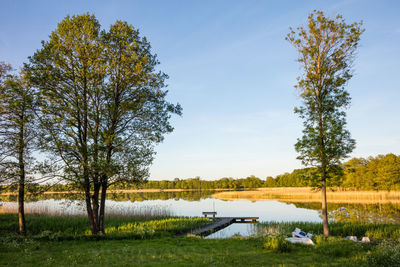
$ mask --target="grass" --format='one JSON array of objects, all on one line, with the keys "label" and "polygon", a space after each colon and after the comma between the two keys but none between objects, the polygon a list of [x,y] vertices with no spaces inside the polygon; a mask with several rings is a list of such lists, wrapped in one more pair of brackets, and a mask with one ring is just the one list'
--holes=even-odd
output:
[{"label": "grass", "polygon": [[[149,218],[124,216],[107,217],[105,221],[105,236],[92,237],[88,223],[88,218],[81,216],[56,216],[26,215],[27,232],[28,236],[33,239],[50,240],[92,239],[124,239],[128,238],[137,239],[141,239],[153,237],[168,236],[179,234],[209,223],[209,219],[203,218],[179,217],[164,217],[148,219]],[[0,214],[0,236],[8,236],[12,235],[12,237],[19,238],[17,234],[18,230],[18,219],[16,214]]]},{"label": "grass", "polygon": [[[312,188],[306,187],[291,188],[279,187],[277,188],[260,188],[256,190],[248,191],[242,191],[220,192],[212,195],[214,197],[223,200],[248,199],[253,201],[262,200],[274,200],[296,202],[321,202],[321,192],[313,190]],[[333,191],[328,189],[327,196],[327,201],[330,203],[349,203],[372,204],[400,203],[400,191],[353,191],[336,189]]]},{"label": "grass", "polygon": [[[3,213],[0,217],[0,266],[14,265],[21,266],[111,266],[222,266],[389,266],[400,266],[400,225],[391,224],[345,223],[331,223],[333,237],[327,238],[320,235],[323,227],[319,223],[261,223],[260,227],[262,235],[247,238],[239,236],[227,239],[207,239],[196,237],[184,237],[174,238],[173,235],[209,222],[203,218],[168,217],[147,219],[123,216],[106,218],[106,235],[93,238],[88,231],[87,219],[83,217],[41,216],[27,215],[28,237],[17,236],[17,215]],[[315,246],[289,243],[283,239],[288,236],[295,226],[305,231],[314,233]],[[373,242],[369,244],[362,244],[344,239],[340,236],[351,235],[361,236],[371,234]],[[386,239],[383,242],[377,237]]]},{"label": "grass", "polygon": [[97,241],[79,240],[56,242],[30,241],[31,242],[9,244],[1,249],[0,265],[35,266],[75,266],[79,265],[86,266],[130,266],[134,265],[139,266],[358,266],[367,262],[362,257],[365,252],[360,250],[355,254],[342,257],[320,254],[313,247],[295,246],[290,253],[277,253],[263,247],[263,239],[248,238],[222,239],[176,238],[162,238],[139,240],[103,240]]},{"label": "grass", "polygon": [[[331,235],[334,236],[343,238],[347,236],[357,236],[359,239],[365,236],[369,236],[371,240],[392,239],[400,242],[400,225],[398,224],[363,223],[354,223],[334,222],[329,223]],[[259,224],[258,230],[260,234],[269,235],[284,235],[289,236],[296,227],[301,229],[303,231],[312,233],[314,235],[322,235],[323,233],[322,223],[300,222],[266,222]]]},{"label": "grass", "polygon": [[264,248],[265,248],[274,252],[283,253],[292,251],[293,245],[287,241],[286,241],[284,236],[267,236],[265,241],[264,244]]}]

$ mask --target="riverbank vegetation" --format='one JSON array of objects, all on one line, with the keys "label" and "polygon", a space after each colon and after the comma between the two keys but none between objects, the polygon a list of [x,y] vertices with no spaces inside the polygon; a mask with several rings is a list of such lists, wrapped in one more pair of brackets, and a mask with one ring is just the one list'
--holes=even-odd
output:
[{"label": "riverbank vegetation", "polygon": [[[379,223],[359,222],[331,222],[330,225],[332,236],[345,238],[347,236],[357,236],[359,239],[367,235],[372,240],[376,241],[389,240],[389,239],[400,242],[400,224]],[[295,228],[299,228],[303,231],[314,235],[314,239],[318,236],[323,234],[322,223],[302,222],[264,222],[259,224],[258,231],[260,235],[268,235],[289,236]]]},{"label": "riverbank vegetation", "polygon": [[[116,215],[105,218],[105,235],[98,236],[98,239],[141,239],[153,237],[167,236],[171,236],[195,229],[210,222],[207,218],[199,217],[155,217],[139,215]],[[79,240],[83,239],[86,240],[97,239],[92,236],[86,216],[46,216],[33,214],[26,217],[27,229],[27,235],[30,239],[37,240],[70,240],[74,239]],[[8,240],[24,240],[24,237],[17,235],[18,231],[18,223],[16,214],[0,214],[0,235],[8,238]]]}]

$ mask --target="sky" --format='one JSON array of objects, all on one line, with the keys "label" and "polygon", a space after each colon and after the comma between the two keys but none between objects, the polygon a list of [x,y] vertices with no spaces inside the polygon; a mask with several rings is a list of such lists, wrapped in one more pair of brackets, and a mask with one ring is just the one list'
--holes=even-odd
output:
[{"label": "sky", "polygon": [[301,137],[302,121],[293,112],[294,107],[299,106],[301,102],[295,89],[296,79],[301,73],[295,49],[284,39],[290,28],[305,25],[308,14],[314,10],[321,10],[330,17],[341,13],[348,24],[362,20],[366,30],[362,36],[354,69],[354,76],[346,87],[352,98],[351,106],[347,111],[348,128],[358,145],[349,157],[366,157],[389,153],[400,154],[400,32],[400,1],[371,1],[359,0],[337,1],[264,1],[259,0],[169,1],[108,1],[104,0],[90,1],[31,1],[1,0],[0,19],[0,61],[11,63],[14,68],[20,68],[57,26],[66,15],[82,14],[88,12],[94,14],[105,29],[117,20],[123,20],[135,26],[150,42],[160,62],[159,69],[168,74],[168,101],[182,104],[184,115],[172,117],[171,122],[175,129],[173,133],[166,135],[164,142],[156,146],[157,155],[150,169],[150,180],[197,177],[204,179],[217,179],[223,177],[245,177],[252,175],[262,178],[273,176],[302,167],[294,148],[297,138]]}]

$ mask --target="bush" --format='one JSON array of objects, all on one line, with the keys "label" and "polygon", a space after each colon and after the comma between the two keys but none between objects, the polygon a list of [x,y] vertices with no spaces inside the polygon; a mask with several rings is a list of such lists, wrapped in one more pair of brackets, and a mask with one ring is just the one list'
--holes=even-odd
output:
[{"label": "bush", "polygon": [[367,261],[368,265],[373,266],[400,266],[400,244],[398,243],[389,242],[385,242],[381,244],[380,244],[377,249],[367,255]]},{"label": "bush", "polygon": [[267,237],[264,243],[264,248],[271,250],[275,252],[283,253],[286,252],[290,252],[292,249],[292,244],[285,240],[286,239],[282,236],[271,236]]}]

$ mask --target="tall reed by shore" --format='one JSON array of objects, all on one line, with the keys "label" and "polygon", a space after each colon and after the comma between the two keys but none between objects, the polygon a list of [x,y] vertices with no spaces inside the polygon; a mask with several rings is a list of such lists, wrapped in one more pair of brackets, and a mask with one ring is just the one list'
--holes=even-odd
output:
[{"label": "tall reed by shore", "polygon": [[[276,188],[261,188],[253,190],[245,191],[220,192],[212,195],[215,198],[223,200],[227,200],[246,199],[254,201],[261,200],[274,200],[296,202],[321,202],[321,192],[310,187],[278,187]],[[349,203],[372,204],[379,203],[383,204],[388,203],[400,203],[400,191],[354,191],[339,189],[330,189],[327,193],[327,200],[331,203]]]}]

